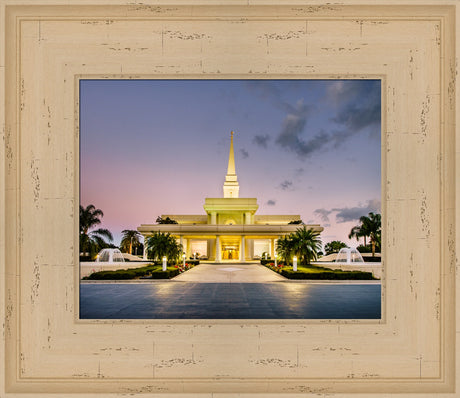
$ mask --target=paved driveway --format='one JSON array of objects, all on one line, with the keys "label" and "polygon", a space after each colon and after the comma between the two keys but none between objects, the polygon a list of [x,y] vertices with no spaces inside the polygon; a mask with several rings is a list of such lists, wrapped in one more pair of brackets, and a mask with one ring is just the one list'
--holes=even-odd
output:
[{"label": "paved driveway", "polygon": [[163,282],[129,284],[125,283],[98,284],[80,284],[80,319],[87,319],[381,319],[381,288],[379,284],[320,284],[298,283],[199,283],[190,282],[177,283],[167,281]]},{"label": "paved driveway", "polygon": [[338,283],[315,283],[289,280],[259,264],[240,264],[236,263],[210,264],[203,263],[171,280],[146,280],[134,282],[121,282],[107,281],[103,283],[81,283],[80,288],[80,319],[87,319],[324,319],[379,319],[381,315],[381,289],[380,284],[345,281]]},{"label": "paved driveway", "polygon": [[184,282],[211,283],[261,283],[281,281],[285,281],[287,279],[259,264],[222,263],[218,264],[201,263],[197,266],[182,274],[174,278],[173,281]]}]

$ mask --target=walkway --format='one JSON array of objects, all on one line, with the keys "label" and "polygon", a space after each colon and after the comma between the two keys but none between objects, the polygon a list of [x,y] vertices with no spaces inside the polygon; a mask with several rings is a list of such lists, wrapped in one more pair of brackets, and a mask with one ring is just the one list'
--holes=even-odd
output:
[{"label": "walkway", "polygon": [[381,284],[322,284],[270,282],[266,283],[212,283],[176,282],[167,281],[150,283],[104,283],[80,284],[80,319],[87,319],[381,319]]},{"label": "walkway", "polygon": [[202,263],[188,271],[181,274],[173,279],[173,281],[182,282],[215,283],[262,283],[271,282],[284,281],[287,279],[280,275],[257,263],[244,264],[240,263],[222,263],[218,264],[214,263]]}]

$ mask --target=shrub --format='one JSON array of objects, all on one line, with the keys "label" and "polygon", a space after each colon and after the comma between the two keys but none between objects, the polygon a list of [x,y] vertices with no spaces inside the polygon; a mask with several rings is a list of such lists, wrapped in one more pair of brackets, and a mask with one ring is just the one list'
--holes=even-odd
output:
[{"label": "shrub", "polygon": [[168,279],[170,278],[170,274],[168,270],[167,271],[157,270],[156,270],[151,273],[152,280],[153,279]]},{"label": "shrub", "polygon": [[102,271],[94,273],[82,279],[93,280],[109,280],[118,279],[123,280],[130,279],[134,279],[134,273],[129,272],[124,270],[120,270],[116,271]]},{"label": "shrub", "polygon": [[180,273],[179,269],[174,268],[170,268],[165,271],[162,271],[162,269],[157,269],[151,272],[152,279],[169,279],[176,276]]},{"label": "shrub", "polygon": [[311,266],[299,266],[298,271],[293,271],[292,266],[286,266],[280,263],[276,268],[273,262],[269,262],[265,266],[275,272],[279,273],[286,278],[290,279],[333,280],[371,280],[375,279],[371,272],[334,270],[324,267],[309,265]]},{"label": "shrub", "polygon": [[[358,245],[356,249],[361,253],[372,253],[372,246],[373,245],[369,244],[365,246],[363,245]],[[376,245],[375,251],[376,253],[380,253],[381,251],[379,247],[377,246]]]},{"label": "shrub", "polygon": [[262,265],[266,265],[271,263],[275,263],[273,262],[275,261],[269,258],[267,260],[263,259],[260,260]]},{"label": "shrub", "polygon": [[282,276],[291,279],[302,279],[327,280],[325,279],[334,280],[370,280],[374,279],[374,278],[371,272],[353,271],[343,271],[339,270],[319,272],[306,272],[298,271],[296,272],[291,269],[282,269],[280,272]]},{"label": "shrub", "polygon": [[381,262],[382,258],[379,256],[371,257],[373,256],[363,256],[364,261],[367,262]]},{"label": "shrub", "polygon": [[124,280],[133,279],[145,276],[150,276],[154,279],[168,279],[178,275],[180,272],[180,270],[175,268],[169,268],[168,267],[166,271],[162,271],[162,267],[156,266],[153,264],[147,266],[138,268],[124,270],[110,271],[104,271],[96,272],[81,279],[88,280]]}]

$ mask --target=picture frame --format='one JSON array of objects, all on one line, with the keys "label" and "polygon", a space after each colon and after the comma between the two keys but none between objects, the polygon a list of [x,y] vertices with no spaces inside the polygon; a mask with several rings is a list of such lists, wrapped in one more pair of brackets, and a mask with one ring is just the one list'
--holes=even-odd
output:
[{"label": "picture frame", "polygon": [[[458,299],[456,294],[459,244],[459,136],[455,121],[458,105],[457,67],[459,10],[457,1],[377,2],[364,1],[335,4],[296,1],[278,4],[269,1],[245,2],[198,2],[108,3],[96,0],[80,5],[3,1],[0,6],[3,47],[0,56],[0,72],[2,136],[0,178],[2,188],[0,250],[2,344],[5,349],[0,351],[0,393],[7,398],[30,392],[47,398],[55,393],[93,395],[154,393],[159,395],[272,394],[279,396],[361,394],[366,397],[387,394],[454,397],[458,388]],[[79,170],[78,80],[85,77],[112,78],[382,78],[382,203],[384,276],[382,280],[382,320],[78,320],[78,214]]]}]

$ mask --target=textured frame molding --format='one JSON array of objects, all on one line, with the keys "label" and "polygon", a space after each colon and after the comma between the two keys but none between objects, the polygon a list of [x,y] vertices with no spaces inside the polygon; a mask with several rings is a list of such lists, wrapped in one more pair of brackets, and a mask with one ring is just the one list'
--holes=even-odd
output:
[{"label": "textured frame molding", "polygon": [[[458,301],[456,279],[459,252],[460,140],[454,117],[459,108],[456,72],[459,3],[455,1],[422,1],[403,4],[399,1],[345,1],[340,4],[294,1],[281,5],[267,1],[247,2],[186,2],[184,6],[171,1],[154,2],[150,5],[114,3],[96,0],[80,5],[5,0],[0,4],[1,36],[5,45],[0,54],[0,112],[2,143],[0,155],[1,210],[0,251],[2,346],[0,353],[0,396],[12,397],[22,393],[36,393],[48,397],[55,393],[116,394],[155,393],[162,395],[189,393],[208,397],[217,393],[275,393],[279,396],[356,393],[372,396],[381,393],[401,393],[453,397],[458,389]],[[78,311],[78,79],[83,76],[110,78],[355,78],[382,77],[382,175],[385,276],[382,282],[384,308],[382,321],[121,321],[79,321]]]}]

